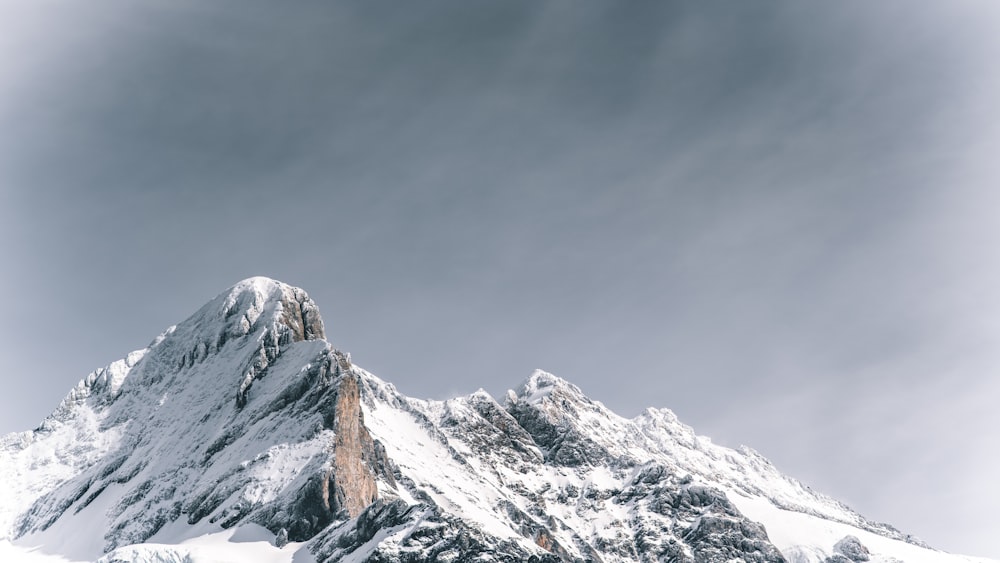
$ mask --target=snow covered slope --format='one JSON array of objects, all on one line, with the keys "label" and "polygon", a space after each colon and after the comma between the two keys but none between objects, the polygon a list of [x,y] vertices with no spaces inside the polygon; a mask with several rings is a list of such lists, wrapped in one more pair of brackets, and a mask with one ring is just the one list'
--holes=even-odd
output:
[{"label": "snow covered slope", "polygon": [[0,438],[0,473],[9,485],[0,492],[0,555],[35,560],[128,561],[572,561],[941,562],[988,561],[938,552],[885,524],[870,522],[847,507],[785,476],[753,450],[722,448],[699,436],[667,410],[648,410],[632,420],[619,417],[566,381],[539,370],[499,402],[483,391],[443,402],[407,398],[327,343],[318,310],[304,291],[263,277],[238,283],[143,349],[86,377],[36,430]]}]

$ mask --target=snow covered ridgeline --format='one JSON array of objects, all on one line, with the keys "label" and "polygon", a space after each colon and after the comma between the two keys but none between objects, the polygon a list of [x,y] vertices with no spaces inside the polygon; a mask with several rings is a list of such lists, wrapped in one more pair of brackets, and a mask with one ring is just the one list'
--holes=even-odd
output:
[{"label": "snow covered ridgeline", "polygon": [[500,404],[483,391],[448,401],[423,401],[402,396],[394,387],[359,368],[327,342],[318,310],[304,291],[264,278],[252,278],[233,287],[129,358],[88,376],[36,431],[7,436],[0,441],[0,471],[17,485],[0,499],[0,535],[21,545],[79,560],[94,560],[111,549],[105,560],[227,560],[225,545],[232,547],[232,560],[303,561],[453,561],[838,561],[986,561],[934,552],[888,526],[871,523],[836,501],[813,492],[779,472],[756,452],[721,448],[700,437],[665,410],[650,410],[631,420],[618,417],[565,381],[538,371]]},{"label": "snow covered ridgeline", "polygon": [[[978,559],[939,553],[915,542],[885,524],[872,524],[840,503],[816,493],[778,472],[767,460],[751,450],[733,451],[699,437],[667,410],[649,410],[632,420],[621,418],[583,395],[577,387],[550,374],[536,371],[516,392],[509,392],[502,406],[482,391],[449,401],[423,401],[403,397],[391,386],[366,373],[366,418],[373,435],[384,442],[408,489],[420,491],[448,513],[465,515],[498,538],[530,537],[563,560],[644,561],[814,561],[839,560],[835,545],[853,535],[870,551],[870,561],[974,561]],[[403,433],[408,439],[388,439]]]}]

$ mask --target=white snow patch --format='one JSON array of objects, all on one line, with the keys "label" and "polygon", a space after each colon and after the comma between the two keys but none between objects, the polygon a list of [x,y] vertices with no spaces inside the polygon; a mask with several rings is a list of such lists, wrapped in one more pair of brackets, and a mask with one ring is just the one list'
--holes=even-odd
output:
[{"label": "white snow patch", "polygon": [[206,534],[182,541],[178,544],[146,543],[127,546],[119,548],[98,559],[97,563],[110,563],[123,560],[133,563],[242,563],[249,561],[257,563],[315,563],[315,559],[303,543],[291,542],[281,548],[274,546],[274,535],[265,529],[255,524],[247,524],[219,532]]},{"label": "white snow patch", "polygon": [[991,563],[993,560],[952,554],[928,549],[901,541],[890,539],[847,524],[814,517],[804,513],[782,510],[766,499],[759,497],[750,497],[730,490],[728,497],[745,516],[764,525],[772,543],[790,559],[790,563],[817,563],[833,553],[833,545],[846,536],[855,536],[870,550],[873,563],[887,562],[896,559],[910,563]]}]

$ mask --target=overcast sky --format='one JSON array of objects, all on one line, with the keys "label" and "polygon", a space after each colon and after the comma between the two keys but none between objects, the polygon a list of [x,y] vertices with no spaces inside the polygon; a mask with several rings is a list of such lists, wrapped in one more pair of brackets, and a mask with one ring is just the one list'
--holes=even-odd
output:
[{"label": "overcast sky", "polygon": [[1000,448],[1000,156],[1000,7],[994,1],[680,2],[481,1],[421,2],[98,1],[0,0],[0,283],[7,320],[1,324],[0,433],[33,428],[86,373],[136,350],[241,278],[263,274],[307,289],[322,309],[330,340],[362,365],[414,397],[446,398],[484,388],[498,397],[538,367],[565,377],[620,414],[633,417],[646,406],[669,407],[696,430],[729,447],[745,443],[772,459],[779,468],[861,511],[949,551],[997,556]]}]

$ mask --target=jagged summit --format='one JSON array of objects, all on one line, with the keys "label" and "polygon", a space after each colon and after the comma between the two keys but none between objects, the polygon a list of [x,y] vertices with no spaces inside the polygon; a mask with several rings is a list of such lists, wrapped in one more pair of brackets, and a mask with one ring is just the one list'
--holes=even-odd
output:
[{"label": "jagged summit", "polygon": [[245,363],[236,396],[239,406],[245,404],[249,390],[272,362],[281,354],[282,348],[296,341],[325,340],[325,328],[317,306],[304,290],[266,277],[252,277],[238,283],[212,300],[187,320],[173,328],[162,347],[172,351],[174,356],[166,361],[175,361],[183,368],[194,364],[219,351],[232,339],[254,340],[255,350]]},{"label": "jagged summit", "polygon": [[512,402],[523,401],[536,404],[554,393],[576,397],[584,397],[583,392],[575,385],[555,375],[540,369],[535,369],[532,374],[519,385],[516,391],[512,390],[508,392],[508,400]]},{"label": "jagged summit", "polygon": [[231,334],[239,336],[252,332],[262,322],[277,325],[282,333],[287,329],[289,341],[316,340],[325,340],[325,329],[317,306],[304,290],[267,277],[257,276],[240,281],[208,303],[185,323],[198,325],[220,319]]},{"label": "jagged summit", "polygon": [[[43,422],[42,428],[48,427],[67,410],[91,397],[100,400],[114,400],[122,390],[126,380],[136,365],[140,363],[174,367],[171,379],[211,357],[222,353],[242,366],[240,375],[231,379],[232,395],[242,404],[251,386],[288,345],[295,342],[325,340],[325,327],[318,308],[304,290],[260,275],[242,280],[211,300],[182,322],[170,327],[152,341],[148,347],[131,353],[127,357],[89,374],[72,390],[53,415]],[[139,378],[133,385],[150,384],[149,378],[159,381],[164,375],[164,370],[138,370],[151,373],[145,379]]]}]

